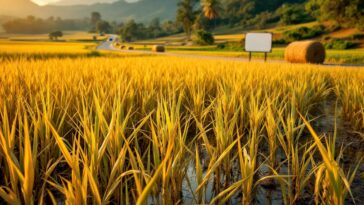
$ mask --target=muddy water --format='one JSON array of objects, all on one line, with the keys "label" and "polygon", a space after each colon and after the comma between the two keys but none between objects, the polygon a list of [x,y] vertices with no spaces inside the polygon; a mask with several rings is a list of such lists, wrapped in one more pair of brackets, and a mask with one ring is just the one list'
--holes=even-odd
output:
[{"label": "muddy water", "polygon": [[[349,168],[353,169],[364,155],[364,144],[362,139],[350,131],[350,124],[343,119],[342,120],[340,106],[336,109],[336,100],[328,100],[322,107],[321,116],[313,123],[316,131],[322,136],[333,136],[335,132],[335,126],[336,124],[337,144],[337,153],[343,146],[344,150],[344,155],[341,166],[347,171]],[[267,187],[263,185],[258,186],[256,192],[254,193],[255,197],[253,204],[260,205],[280,205],[284,203],[283,200],[282,192],[278,183],[276,182],[271,186]],[[183,204],[196,204],[196,195],[195,191],[198,186],[195,167],[195,163],[192,159],[183,182]],[[364,203],[364,180],[363,176],[364,170],[363,162],[359,167],[351,188],[356,204],[360,205]],[[216,195],[214,188],[214,177],[211,176],[206,186],[203,196],[204,203],[209,203]],[[307,190],[301,194],[302,198],[297,204],[304,205],[313,203],[314,196],[312,196]],[[232,177],[235,182],[242,178],[239,172],[238,161],[232,162],[233,170]],[[241,204],[241,196],[238,191],[231,199],[228,203],[232,205]],[[269,168],[263,165],[260,168],[258,173],[259,177],[269,176]],[[280,168],[279,173],[281,175],[287,175],[287,165],[283,164]],[[278,150],[277,156],[281,162],[285,161],[285,157],[282,151]],[[202,161],[208,161],[206,151],[201,150]],[[348,196],[345,204],[354,204],[350,196]],[[264,164],[263,157],[258,157],[259,165]],[[153,200],[149,200],[149,204],[153,204]],[[206,169],[203,175],[203,178],[206,174]],[[262,152],[266,152],[269,150],[265,150]],[[223,175],[220,179],[224,179]]]},{"label": "muddy water", "polygon": [[333,136],[335,132],[335,125],[336,127],[337,143],[336,141],[337,153],[341,148],[344,149],[342,163],[341,167],[343,167],[345,171],[352,170],[358,166],[358,170],[356,175],[352,183],[351,190],[354,197],[356,203],[354,203],[350,196],[347,197],[345,204],[354,204],[364,205],[364,163],[357,164],[363,159],[364,155],[364,143],[363,139],[350,128],[350,122],[345,121],[341,115],[342,111],[339,104],[338,106],[335,100],[329,100],[325,102],[323,115],[318,119],[317,124],[317,129],[321,135],[325,134],[327,136]]}]

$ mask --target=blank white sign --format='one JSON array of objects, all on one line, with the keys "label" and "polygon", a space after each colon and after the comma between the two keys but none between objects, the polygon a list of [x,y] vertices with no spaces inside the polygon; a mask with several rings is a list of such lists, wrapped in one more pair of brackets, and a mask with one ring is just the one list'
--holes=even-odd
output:
[{"label": "blank white sign", "polygon": [[271,52],[272,50],[272,34],[270,33],[247,33],[245,37],[245,50],[248,52]]}]

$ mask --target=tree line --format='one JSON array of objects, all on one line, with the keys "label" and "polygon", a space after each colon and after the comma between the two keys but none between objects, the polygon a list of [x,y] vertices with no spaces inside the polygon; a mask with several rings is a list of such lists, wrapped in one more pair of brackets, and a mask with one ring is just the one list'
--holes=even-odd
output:
[{"label": "tree line", "polygon": [[87,18],[83,19],[65,19],[50,17],[46,19],[38,18],[34,16],[29,16],[25,18],[18,18],[5,22],[2,26],[7,33],[33,34],[46,33],[52,32],[56,30],[82,30],[89,29],[90,25],[90,21]]},{"label": "tree line", "polygon": [[96,32],[101,34],[106,33],[112,33],[119,34],[122,40],[130,42],[131,41],[146,39],[155,38],[166,36],[182,32],[183,31],[181,26],[175,22],[170,20],[165,22],[161,23],[159,18],[152,19],[149,23],[145,23],[137,22],[133,19],[123,22],[118,23],[114,21],[110,23],[102,18],[101,14],[98,12],[91,12],[91,20],[92,28],[90,32]]},{"label": "tree line", "polygon": [[123,41],[131,41],[144,39],[161,37],[179,33],[183,31],[182,27],[177,22],[170,20],[163,22],[161,22],[159,18],[152,19],[149,23],[136,22],[135,20],[131,19],[125,22],[110,21],[104,20],[99,12],[92,12],[90,17],[80,20],[66,20],[64,19],[51,17],[46,19],[37,18],[33,16],[29,16],[25,18],[19,18],[10,20],[3,24],[4,30],[8,33],[33,34],[48,33],[51,40],[58,40],[56,39],[62,35],[53,35],[63,30],[86,30],[92,33],[97,33],[101,34],[110,33],[120,34]]}]

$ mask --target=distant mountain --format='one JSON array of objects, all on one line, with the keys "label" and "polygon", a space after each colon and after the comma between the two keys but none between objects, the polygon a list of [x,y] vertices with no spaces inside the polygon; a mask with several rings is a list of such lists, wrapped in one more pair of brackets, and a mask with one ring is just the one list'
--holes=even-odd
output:
[{"label": "distant mountain", "polygon": [[6,16],[4,15],[11,16],[25,16],[22,14],[29,13],[33,13],[33,12],[38,10],[39,6],[29,0],[0,0],[0,16]]},{"label": "distant mountain", "polygon": [[39,17],[46,18],[50,16],[65,18],[69,19],[74,18],[82,18],[89,17],[91,12],[96,11],[100,12],[103,18],[107,20],[124,21],[132,18],[138,21],[142,21],[147,22],[154,18],[159,17],[161,20],[174,19],[178,0],[143,0],[133,3],[128,3],[122,0],[112,3],[98,3],[90,5],[83,5],[63,6],[59,5],[39,6],[33,3],[29,0],[0,0],[0,5],[7,5],[0,7],[0,15],[5,15],[23,17],[30,15],[33,15]]}]

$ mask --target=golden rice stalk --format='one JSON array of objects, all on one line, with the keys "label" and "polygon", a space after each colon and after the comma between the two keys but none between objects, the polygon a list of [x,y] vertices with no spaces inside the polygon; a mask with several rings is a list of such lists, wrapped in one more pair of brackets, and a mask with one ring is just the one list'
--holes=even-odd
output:
[{"label": "golden rice stalk", "polygon": [[31,146],[29,129],[28,122],[26,118],[27,117],[25,114],[24,119],[24,169],[24,180],[22,184],[24,199],[26,205],[32,205],[33,203],[33,195],[34,175],[35,177],[34,168],[33,155]]}]

